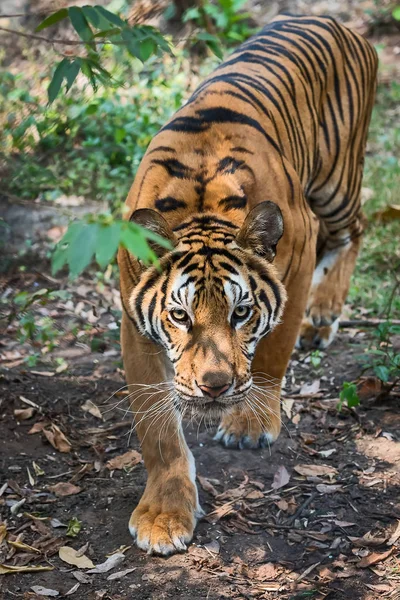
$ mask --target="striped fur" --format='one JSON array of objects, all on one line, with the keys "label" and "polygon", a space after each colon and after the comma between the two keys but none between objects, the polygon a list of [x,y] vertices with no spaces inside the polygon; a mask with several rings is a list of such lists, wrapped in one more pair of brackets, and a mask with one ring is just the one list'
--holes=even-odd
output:
[{"label": "striped fur", "polygon": [[[294,345],[324,347],[332,341],[347,292],[363,229],[360,194],[366,138],[374,97],[377,62],[375,52],[366,40],[329,18],[281,16],[237,49],[206,80],[152,140],[127,199],[128,217],[171,239],[174,249],[161,257],[162,270],[144,269],[127,251],[120,250],[121,288],[123,304],[122,346],[128,383],[158,385],[172,374],[174,391],[169,403],[172,416],[163,430],[162,420],[151,424],[152,438],[145,436],[150,420],[141,417],[137,429],[150,476],[144,496],[131,518],[131,527],[141,547],[169,554],[191,538],[196,509],[193,479],[190,458],[179,425],[179,413],[186,409],[206,415],[223,415],[217,438],[228,446],[256,447],[274,440],[280,432],[279,387]],[[183,461],[180,479],[167,486],[176,460]],[[133,411],[142,414],[142,404],[133,399]],[[184,502],[180,500],[180,491],[188,490]],[[180,532],[174,536],[171,518]]]}]

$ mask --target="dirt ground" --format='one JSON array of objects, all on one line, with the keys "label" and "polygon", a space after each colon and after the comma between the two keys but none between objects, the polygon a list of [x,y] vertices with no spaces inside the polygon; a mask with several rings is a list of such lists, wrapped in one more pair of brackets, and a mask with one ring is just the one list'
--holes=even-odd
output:
[{"label": "dirt ground", "polygon": [[[360,378],[360,355],[368,344],[368,331],[344,328],[328,352],[320,354],[321,364],[312,366],[309,353],[294,354],[287,378],[283,404],[285,425],[280,438],[270,450],[226,450],[213,440],[211,430],[187,428],[187,441],[196,459],[200,500],[207,515],[199,524],[187,553],[167,558],[151,557],[134,547],[127,528],[128,519],[144,488],[146,473],[137,453],[128,454],[126,467],[119,456],[139,447],[131,428],[117,342],[105,334],[113,329],[113,282],[100,289],[88,274],[71,285],[64,279],[51,283],[45,265],[36,263],[21,271],[14,268],[4,280],[4,290],[68,287],[73,298],[36,307],[37,318],[52,316],[61,331],[67,331],[71,318],[87,337],[76,331],[61,335],[51,356],[30,369],[24,360],[29,345],[16,342],[15,321],[10,324],[1,342],[0,409],[0,515],[7,528],[7,538],[0,547],[0,563],[22,567],[47,566],[53,570],[0,575],[0,598],[43,598],[41,587],[75,599],[112,600],[175,598],[331,598],[336,600],[349,599],[400,598],[400,443],[400,394],[395,389],[390,396],[380,394],[375,380]],[[64,545],[79,550],[96,565],[119,549],[121,562],[109,572],[88,574],[60,559],[58,549]],[[336,409],[341,383],[357,380],[363,405],[355,411]],[[68,537],[66,527],[74,517],[82,523],[76,537]],[[92,352],[89,343],[95,338],[98,352]],[[115,573],[122,573],[121,578],[109,578]]]}]

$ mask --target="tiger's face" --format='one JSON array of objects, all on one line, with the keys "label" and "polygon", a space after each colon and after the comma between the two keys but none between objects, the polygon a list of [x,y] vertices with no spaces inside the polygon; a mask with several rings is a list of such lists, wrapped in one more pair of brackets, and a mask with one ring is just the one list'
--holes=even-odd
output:
[{"label": "tiger's face", "polygon": [[148,209],[137,210],[133,216],[135,221],[170,239],[175,248],[160,258],[161,271],[153,267],[143,270],[130,298],[130,307],[138,329],[145,335],[163,346],[174,370],[175,401],[182,412],[206,413],[216,416],[222,411],[244,400],[252,385],[251,364],[258,341],[272,330],[280,320],[286,297],[285,291],[271,262],[275,253],[275,247],[282,234],[282,219],[278,206],[266,201],[255,208],[249,215],[241,229],[216,215],[202,215],[182,224],[172,232],[161,215]]}]

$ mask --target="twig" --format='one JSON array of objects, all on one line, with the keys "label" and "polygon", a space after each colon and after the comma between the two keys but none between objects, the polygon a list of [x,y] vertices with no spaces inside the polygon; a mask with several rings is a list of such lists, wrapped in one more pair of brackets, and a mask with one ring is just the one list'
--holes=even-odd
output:
[{"label": "twig", "polygon": [[290,517],[286,522],[286,524],[290,525],[294,523],[296,519],[300,517],[304,510],[310,505],[312,501],[316,498],[317,494],[316,492],[312,492],[311,494],[305,501],[298,509],[295,514]]},{"label": "twig", "polygon": [[[363,320],[358,320],[340,321],[339,326],[340,328],[363,327],[374,327],[379,324],[386,323],[388,319],[367,319]],[[400,325],[400,320],[390,320],[392,324]]]},{"label": "twig", "polygon": [[16,18],[32,16],[39,16],[32,13],[27,13],[25,14],[2,14],[0,15],[0,19],[12,18]]},{"label": "twig", "polygon": [[[81,45],[104,43],[102,40],[92,39],[88,42],[76,40],[56,39],[47,38],[45,37],[32,34],[23,33],[23,32],[16,30],[0,27],[0,31],[2,31],[24,37],[29,39],[33,39],[51,44],[57,44],[70,45],[74,46]],[[124,41],[120,41],[116,40],[111,42],[114,45],[124,45],[128,44]]]}]

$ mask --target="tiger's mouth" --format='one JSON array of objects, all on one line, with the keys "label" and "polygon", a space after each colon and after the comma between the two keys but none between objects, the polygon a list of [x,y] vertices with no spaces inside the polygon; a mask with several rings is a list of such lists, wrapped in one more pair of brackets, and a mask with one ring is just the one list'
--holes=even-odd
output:
[{"label": "tiger's mouth", "polygon": [[178,397],[179,400],[177,408],[184,418],[186,417],[193,418],[202,418],[204,417],[207,422],[211,422],[215,420],[220,419],[222,415],[241,404],[245,402],[245,393],[235,394],[214,399],[212,398],[190,396],[179,393]]}]

